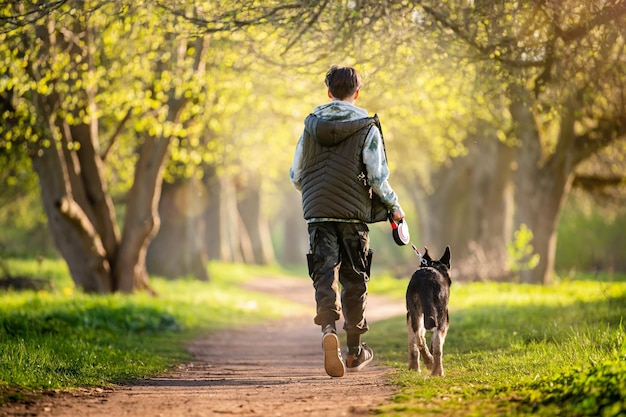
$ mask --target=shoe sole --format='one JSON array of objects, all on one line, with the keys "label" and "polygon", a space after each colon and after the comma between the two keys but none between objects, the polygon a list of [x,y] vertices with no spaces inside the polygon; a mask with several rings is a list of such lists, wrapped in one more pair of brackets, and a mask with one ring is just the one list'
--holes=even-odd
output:
[{"label": "shoe sole", "polygon": [[338,336],[335,334],[332,333],[324,335],[323,340],[324,362],[324,367],[327,374],[332,377],[342,377],[345,373],[345,366],[340,354],[340,346]]}]

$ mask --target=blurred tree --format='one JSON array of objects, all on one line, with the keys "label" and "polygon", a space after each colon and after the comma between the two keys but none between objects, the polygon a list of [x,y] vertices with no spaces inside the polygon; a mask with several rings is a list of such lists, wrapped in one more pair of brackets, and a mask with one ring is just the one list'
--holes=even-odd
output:
[{"label": "blurred tree", "polygon": [[[185,38],[160,33],[155,29],[168,23],[158,11],[146,4],[137,4],[133,9],[121,3],[68,2],[33,23],[35,27],[25,26],[5,34],[3,55],[11,61],[5,72],[9,84],[20,92],[12,96],[17,110],[4,116],[17,122],[14,137],[26,142],[39,179],[44,206],[55,243],[67,263],[76,285],[87,291],[104,292],[149,289],[145,260],[146,247],[158,227],[156,208],[160,191],[162,169],[172,137],[182,135],[185,109],[192,83],[191,75],[202,68],[202,49]],[[134,179],[126,197],[124,228],[121,234],[105,175],[105,163],[129,119],[134,123],[132,134],[124,139],[133,141],[135,166],[134,173],[127,164],[125,174]],[[28,2],[6,5],[5,15],[29,16]],[[101,138],[106,123],[117,123],[107,141]],[[159,57],[156,52],[159,44],[167,44],[169,50]],[[32,126],[38,127],[38,133],[31,133]]]},{"label": "blurred tree", "polygon": [[579,2],[539,3],[463,1],[448,2],[444,5],[419,2],[425,15],[433,19],[441,34],[462,41],[476,60],[482,60],[501,80],[511,121],[507,136],[514,141],[515,225],[527,225],[533,232],[533,246],[541,258],[536,268],[520,272],[523,282],[550,283],[556,245],[556,228],[562,204],[576,177],[576,170],[581,163],[603,150],[615,146],[626,139],[626,48],[626,40],[622,29],[626,23],[626,3],[622,1],[596,2]]},{"label": "blurred tree", "polygon": [[[500,248],[503,253],[514,231],[525,223],[533,232],[533,246],[542,258],[534,272],[523,275],[524,281],[549,282],[559,208],[571,186],[618,182],[624,173],[614,148],[624,143],[624,73],[623,2],[609,1],[595,8],[586,3],[453,2],[295,1],[144,1],[137,3],[68,0],[48,3],[16,2],[1,5],[0,19],[0,90],[3,119],[0,156],[29,155],[36,169],[51,230],[77,284],[91,292],[147,288],[146,250],[165,215],[151,258],[181,264],[171,275],[191,273],[199,277],[206,257],[264,263],[275,258],[269,241],[268,217],[277,216],[290,225],[302,213],[290,204],[276,204],[285,190],[272,184],[278,177],[283,183],[304,116],[316,105],[326,100],[322,74],[332,63],[357,64],[367,81],[360,105],[382,116],[394,182],[417,210],[421,241],[458,246],[460,255]],[[289,249],[301,248],[302,233],[295,234],[296,227],[283,227]],[[163,192],[173,197],[160,199],[163,174],[167,182]],[[609,160],[612,169],[598,176]]]},{"label": "blurred tree", "polygon": [[[420,84],[420,76],[408,73],[430,70],[415,59],[434,63],[434,71],[449,75],[440,84],[441,94],[451,94],[452,101],[446,104],[440,97],[432,106],[442,106],[445,117],[407,114],[405,96],[395,106],[405,128],[389,130],[410,137],[412,128],[434,141],[436,151],[441,139],[453,146],[439,146],[439,153],[421,147],[427,157],[443,162],[424,188],[433,193],[421,205],[427,219],[419,224],[427,238],[450,239],[459,243],[477,241],[481,249],[500,246],[502,254],[514,230],[527,226],[532,232],[532,244],[540,259],[536,268],[519,271],[523,282],[550,283],[553,268],[558,217],[564,200],[582,163],[604,150],[611,154],[624,143],[626,133],[624,28],[626,20],[626,3],[622,1],[537,3],[475,1],[417,2],[375,2],[367,1],[321,2],[323,8],[299,34],[298,40],[308,39],[304,31],[310,31],[327,51],[352,51],[358,62],[365,62],[381,73],[393,75],[390,83],[405,89],[419,110],[431,111],[424,102],[435,96],[430,86],[438,77],[432,73]],[[408,158],[410,147],[400,146],[406,181],[421,171]],[[603,184],[623,182],[623,169],[609,177],[599,178]],[[426,121],[447,120],[452,123],[424,126]],[[580,175],[577,184],[591,184]],[[412,53],[403,53],[402,48],[414,48]],[[413,198],[418,207],[423,198]],[[416,94],[415,87],[426,87]],[[464,141],[465,147],[455,145]]]},{"label": "blurred tree", "polygon": [[[149,289],[145,260],[147,245],[158,229],[159,219],[157,211],[163,168],[172,138],[184,137],[190,128],[186,124],[196,111],[191,99],[203,89],[204,54],[208,46],[202,36],[191,36],[178,26],[174,35],[173,22],[162,9],[148,2],[141,2],[130,6],[122,2],[59,2],[59,7],[35,18],[41,9],[36,3],[10,3],[3,6],[3,16],[10,16],[2,34],[3,94],[9,94],[14,111],[4,112],[3,148],[26,147],[39,178],[43,202],[55,243],[67,263],[76,285],[88,291],[103,292]],[[121,175],[129,187],[125,195],[124,226],[121,234],[106,177],[107,172]],[[109,160],[115,169],[104,171]]]},{"label": "blurred tree", "polygon": [[[295,113],[300,112],[302,98],[290,82],[302,83],[293,77],[295,67],[301,70],[305,67],[294,54],[280,55],[288,48],[288,44],[301,30],[300,23],[311,21],[323,7],[318,3],[305,8],[300,2],[261,1],[257,2],[223,2],[223,15],[232,18],[232,25],[225,23],[223,27],[240,30],[214,40],[209,59],[216,64],[211,71],[211,92],[203,102],[204,110],[197,120],[204,127],[202,133],[182,147],[184,153],[210,154],[209,158],[204,158],[195,172],[187,175],[199,175],[207,196],[203,219],[205,225],[203,238],[209,258],[225,261],[240,261],[264,264],[274,262],[275,255],[270,233],[269,219],[280,214],[278,200],[282,200],[282,191],[275,183],[284,181],[292,150],[292,129],[285,121],[292,121]],[[200,32],[213,31],[220,14],[210,7],[194,9],[194,13],[184,13],[184,2],[170,2],[166,7],[182,21],[195,25]],[[169,239],[164,235],[156,235],[155,244],[165,248]],[[184,186],[185,181],[177,181],[178,186]]]},{"label": "blurred tree", "polygon": [[[340,63],[356,65],[364,75],[365,86],[357,104],[380,115],[386,140],[393,185],[400,194],[416,242],[438,245],[452,244],[455,248],[455,259],[459,260],[479,252],[497,255],[489,271],[491,277],[501,278],[505,268],[506,244],[511,237],[511,198],[510,175],[502,175],[513,157],[509,147],[498,138],[504,117],[498,100],[500,83],[485,77],[485,71],[468,58],[456,65],[451,57],[468,49],[457,42],[443,41],[439,33],[426,27],[422,10],[408,3],[366,2],[325,3],[326,9],[307,28],[307,33],[299,33],[298,42],[289,42],[289,52],[309,66],[309,71],[315,69],[320,81],[308,95],[313,97],[316,90],[323,90],[323,71],[340,56]],[[321,96],[310,108],[325,98]]]},{"label": "blurred tree", "polygon": [[[7,109],[3,114],[2,149],[7,152],[22,147],[27,150],[39,178],[42,197],[55,244],[67,262],[75,283],[87,291],[129,291],[149,288],[145,262],[148,245],[159,228],[160,218],[157,210],[165,162],[171,154],[178,170],[204,164],[214,170],[218,182],[225,185],[215,200],[222,209],[217,224],[235,224],[254,233],[236,233],[239,229],[220,234],[220,252],[231,250],[233,255],[224,254],[223,258],[236,259],[236,246],[249,259],[256,256],[265,263],[274,257],[267,249],[267,231],[256,209],[239,212],[233,186],[238,175],[230,173],[241,148],[224,140],[229,135],[246,134],[244,129],[223,129],[228,123],[238,127],[239,110],[247,98],[238,96],[249,91],[251,75],[232,77],[231,67],[245,58],[245,51],[220,50],[220,40],[244,28],[270,23],[280,26],[299,16],[296,5],[279,2],[168,2],[144,1],[131,5],[124,2],[94,1],[61,1],[43,5],[38,2],[12,2],[2,5],[0,56],[6,65],[2,68],[0,90]],[[118,226],[112,191],[123,204],[123,228]],[[201,245],[195,245],[199,252],[180,252],[182,257],[196,259],[192,269],[199,270],[197,259],[202,260]],[[259,195],[259,182],[248,181],[256,191],[243,197],[249,201]],[[214,71],[207,72],[208,58],[219,65]],[[225,242],[234,237],[240,239],[229,247]],[[185,171],[175,179],[191,178]],[[261,208],[257,201],[246,208]],[[192,232],[185,239],[197,242]],[[259,153],[258,162],[270,153]],[[221,87],[210,90],[211,82]],[[218,121],[213,117],[226,116]]]}]

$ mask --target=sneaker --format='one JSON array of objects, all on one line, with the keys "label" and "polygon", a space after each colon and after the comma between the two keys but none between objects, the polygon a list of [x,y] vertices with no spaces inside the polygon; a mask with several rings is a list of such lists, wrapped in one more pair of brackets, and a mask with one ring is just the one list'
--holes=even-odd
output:
[{"label": "sneaker", "polygon": [[327,374],[332,377],[343,377],[345,372],[345,367],[341,353],[339,339],[336,333],[330,329],[324,332],[322,343],[324,355],[324,367]]},{"label": "sneaker", "polygon": [[358,371],[362,369],[372,361],[374,356],[372,349],[364,343],[362,343],[359,355],[348,354],[346,358],[346,367],[348,372],[354,372]]}]

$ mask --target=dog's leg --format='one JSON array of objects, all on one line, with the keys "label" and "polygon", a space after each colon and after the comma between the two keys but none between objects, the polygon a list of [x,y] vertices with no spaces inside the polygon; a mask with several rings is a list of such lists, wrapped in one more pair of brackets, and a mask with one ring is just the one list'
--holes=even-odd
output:
[{"label": "dog's leg", "polygon": [[421,372],[419,360],[419,352],[417,343],[417,333],[414,329],[411,314],[407,314],[407,319],[408,345],[409,370],[416,370],[419,372]]},{"label": "dog's leg", "polygon": [[433,334],[432,344],[433,350],[433,355],[434,363],[432,369],[432,376],[444,376],[443,359],[443,347],[445,342],[445,338],[447,333],[447,326],[442,329],[436,329]]},{"label": "dog's leg", "polygon": [[425,365],[427,369],[431,370],[432,368],[433,358],[430,352],[426,343],[426,329],[424,325],[424,318],[423,314],[419,316],[418,324],[417,337],[417,345],[420,352]]}]

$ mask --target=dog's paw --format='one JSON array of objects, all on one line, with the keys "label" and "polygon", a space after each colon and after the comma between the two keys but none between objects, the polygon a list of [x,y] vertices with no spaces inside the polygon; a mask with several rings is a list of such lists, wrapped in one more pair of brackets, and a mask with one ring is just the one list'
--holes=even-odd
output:
[{"label": "dog's paw", "polygon": [[426,368],[430,371],[432,371],[434,366],[434,358],[431,356],[427,355],[423,355],[423,361]]},{"label": "dog's paw", "polygon": [[438,367],[434,367],[432,370],[432,376],[442,377],[444,376],[444,372],[443,368]]},{"label": "dog's paw", "polygon": [[409,362],[408,370],[413,370],[419,372],[421,372],[419,361],[417,360],[413,361],[413,360]]}]

